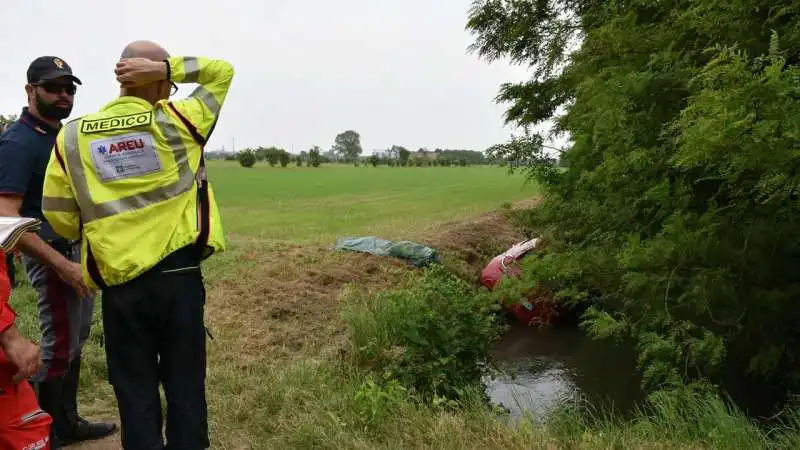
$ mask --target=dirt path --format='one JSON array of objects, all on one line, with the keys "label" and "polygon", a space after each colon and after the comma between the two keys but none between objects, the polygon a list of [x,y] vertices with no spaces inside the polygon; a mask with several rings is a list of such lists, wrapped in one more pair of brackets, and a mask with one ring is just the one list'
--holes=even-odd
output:
[{"label": "dirt path", "polygon": [[117,432],[116,434],[106,439],[99,441],[95,441],[87,443],[76,444],[65,448],[77,450],[120,450],[122,449],[120,432]]}]

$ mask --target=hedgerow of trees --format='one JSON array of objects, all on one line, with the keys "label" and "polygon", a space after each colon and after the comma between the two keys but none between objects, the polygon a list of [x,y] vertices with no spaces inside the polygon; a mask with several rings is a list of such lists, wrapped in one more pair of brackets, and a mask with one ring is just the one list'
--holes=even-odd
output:
[{"label": "hedgerow of trees", "polygon": [[800,152],[800,71],[798,67],[800,3],[787,0],[602,1],[598,0],[482,0],[474,2],[466,27],[476,36],[472,50],[488,61],[504,57],[531,67],[534,75],[528,82],[503,84],[497,98],[508,105],[506,120],[524,127],[554,120],[556,133],[567,132],[574,144],[559,157],[564,170],[555,169],[536,135],[521,135],[491,151],[497,158],[516,153],[536,162],[525,170],[546,190],[543,204],[523,217],[525,225],[546,238],[547,250],[526,264],[521,290],[539,284],[552,290],[562,304],[588,306],[583,326],[597,337],[620,336],[635,339],[647,386],[666,387],[702,377],[716,378],[727,364],[787,388],[797,388],[800,372],[800,225]]},{"label": "hedgerow of trees", "polygon": [[[336,136],[329,155],[338,162],[376,166],[383,165],[398,167],[463,166],[477,164],[488,164],[496,162],[485,157],[483,152],[468,150],[437,149],[430,151],[425,148],[420,148],[414,154],[403,146],[393,145],[390,149],[381,152],[381,156],[374,154],[362,157],[363,149],[360,142],[360,134],[353,130],[346,130]],[[222,158],[230,160],[237,160],[245,167],[252,167],[257,162],[266,161],[272,168],[279,164],[285,169],[293,160],[297,166],[318,167],[325,162],[332,162],[330,158],[324,155],[318,145],[307,151],[303,151],[298,155],[293,155],[285,150],[277,147],[259,147],[255,149],[246,149],[233,154],[226,154],[210,152],[206,154],[209,159]]]}]

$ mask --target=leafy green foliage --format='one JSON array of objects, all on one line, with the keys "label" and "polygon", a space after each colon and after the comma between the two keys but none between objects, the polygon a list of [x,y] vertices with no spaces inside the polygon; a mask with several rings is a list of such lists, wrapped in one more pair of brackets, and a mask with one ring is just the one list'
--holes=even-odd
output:
[{"label": "leafy green foliage", "polygon": [[400,165],[404,167],[408,165],[410,155],[410,151],[407,149],[403,147],[399,147],[398,149],[399,159]]},{"label": "leafy green foliage", "polygon": [[309,160],[308,164],[314,167],[319,167],[323,160],[321,156],[321,149],[317,146],[313,146],[309,151]]},{"label": "leafy green foliage", "polygon": [[358,157],[363,151],[360,141],[360,134],[353,130],[346,130],[336,136],[333,148],[334,151],[343,157],[345,161],[357,162]]},{"label": "leafy green foliage", "polygon": [[244,150],[238,153],[237,157],[239,164],[243,167],[250,168],[254,166],[256,162],[256,157],[254,152],[249,149]]},{"label": "leafy green foliage", "polygon": [[[560,156],[557,169],[542,156],[541,137],[526,135],[491,150],[502,162],[527,161],[522,167],[547,190],[543,203],[524,217],[527,230],[543,234],[548,244],[546,254],[526,265],[527,281],[548,280],[560,302],[592,306],[583,323],[596,336],[627,334],[637,340],[646,381],[652,386],[672,385],[700,376],[715,376],[727,362],[745,365],[751,372],[780,382],[798,376],[800,309],[793,303],[800,293],[800,274],[794,267],[800,251],[798,156],[796,148],[800,134],[797,56],[786,51],[800,45],[800,4],[786,0],[632,2],[602,2],[598,0],[482,0],[474,4],[467,27],[477,35],[473,49],[489,60],[504,57],[534,66],[536,76],[527,83],[503,86],[497,100],[509,103],[506,119],[526,127],[554,119],[556,132],[567,131],[575,144]],[[570,54],[567,36],[581,36],[581,46]]]},{"label": "leafy green foliage", "polygon": [[623,421],[605,411],[596,411],[589,405],[582,404],[565,406],[548,419],[548,428],[563,448],[701,448],[771,449],[794,448],[797,442],[797,412],[787,412],[787,417],[780,425],[761,428],[741,411],[732,406],[729,400],[721,398],[702,385],[659,391],[651,395],[631,420]]},{"label": "leafy green foliage", "polygon": [[374,425],[383,420],[404,401],[408,399],[407,390],[395,379],[385,376],[383,382],[376,382],[373,376],[369,375],[364,381],[354,398],[361,418],[365,425]]},{"label": "leafy green foliage", "polygon": [[418,281],[409,288],[382,293],[367,298],[356,296],[350,301],[344,312],[354,346],[354,356],[358,365],[397,380],[414,394],[430,402],[438,398],[458,400],[468,388],[479,386],[488,355],[489,347],[500,332],[500,326],[492,313],[497,307],[489,296],[476,294],[468,284],[437,264],[427,269]]},{"label": "leafy green foliage", "polygon": [[266,159],[267,161],[271,167],[275,167],[278,163],[280,160],[280,153],[276,152],[270,152],[266,153]]},{"label": "leafy green foliage", "polygon": [[284,152],[279,154],[279,159],[281,166],[282,167],[287,167],[291,160],[291,157],[288,153]]}]

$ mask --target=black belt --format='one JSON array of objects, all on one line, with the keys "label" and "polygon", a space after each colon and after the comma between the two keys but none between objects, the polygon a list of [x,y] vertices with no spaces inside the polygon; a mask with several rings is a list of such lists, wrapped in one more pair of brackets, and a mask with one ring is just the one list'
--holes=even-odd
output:
[{"label": "black belt", "polygon": [[175,251],[164,258],[152,268],[144,273],[179,273],[183,272],[200,271],[199,266],[201,259],[197,253],[197,249],[194,244],[190,244]]}]

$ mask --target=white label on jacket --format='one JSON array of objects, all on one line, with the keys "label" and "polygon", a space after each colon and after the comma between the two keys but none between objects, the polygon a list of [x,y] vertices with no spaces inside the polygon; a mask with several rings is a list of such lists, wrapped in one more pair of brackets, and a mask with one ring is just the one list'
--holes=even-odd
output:
[{"label": "white label on jacket", "polygon": [[144,175],[161,170],[160,162],[153,141],[153,136],[148,132],[137,132],[117,136],[100,140],[92,141],[90,145],[92,157],[98,175],[102,181],[108,181],[117,180]]}]

